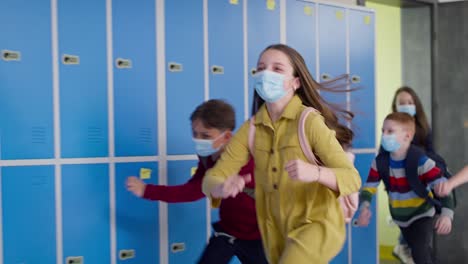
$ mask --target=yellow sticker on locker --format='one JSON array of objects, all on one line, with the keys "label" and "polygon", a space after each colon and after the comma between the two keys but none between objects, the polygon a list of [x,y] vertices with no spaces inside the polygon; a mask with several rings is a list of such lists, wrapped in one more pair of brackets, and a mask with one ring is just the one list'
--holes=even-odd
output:
[{"label": "yellow sticker on locker", "polygon": [[229,3],[234,5],[238,5],[239,3],[239,1],[237,0],[229,0]]},{"label": "yellow sticker on locker", "polygon": [[338,20],[342,20],[344,17],[343,11],[337,11],[336,10],[335,15]]},{"label": "yellow sticker on locker", "polygon": [[311,16],[313,12],[313,10],[311,6],[306,5],[305,7],[304,5],[304,14],[308,16]]},{"label": "yellow sticker on locker", "polygon": [[192,177],[195,173],[197,169],[197,167],[192,167],[191,170],[191,175]]},{"label": "yellow sticker on locker", "polygon": [[151,174],[152,170],[147,168],[140,168],[140,179],[149,179],[151,178]]},{"label": "yellow sticker on locker", "polygon": [[275,10],[276,6],[276,4],[275,0],[267,0],[266,3],[267,9],[270,10]]},{"label": "yellow sticker on locker", "polygon": [[368,25],[371,23],[371,18],[368,14],[367,16],[364,16],[364,22],[367,26]]}]

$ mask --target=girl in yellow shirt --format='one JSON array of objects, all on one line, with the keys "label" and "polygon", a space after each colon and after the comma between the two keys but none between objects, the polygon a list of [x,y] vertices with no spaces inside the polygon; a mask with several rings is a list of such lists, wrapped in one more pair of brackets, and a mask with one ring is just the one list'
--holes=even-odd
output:
[{"label": "girl in yellow shirt", "polygon": [[[353,132],[339,123],[336,115],[318,93],[319,85],[311,76],[301,55],[289,46],[278,44],[267,47],[262,53],[258,61],[255,83],[254,109],[259,109],[255,116],[255,146],[252,154],[255,161],[255,195],[258,221],[267,257],[270,263],[283,263],[292,264],[312,263],[317,264],[328,263],[342,248],[345,238],[345,225],[342,210],[336,198],[359,191],[361,184],[359,174],[347,157],[341,146],[351,143]],[[217,206],[222,198],[233,197],[242,191],[249,178],[236,175],[237,171],[248,161],[250,153],[248,144],[249,122],[245,122],[228,145],[214,168],[208,171],[203,181],[203,192],[212,199],[213,206]],[[305,132],[312,150],[324,165],[318,166],[310,164],[301,149],[297,131],[299,118],[306,106],[315,107],[320,113],[312,113],[307,116]]]}]

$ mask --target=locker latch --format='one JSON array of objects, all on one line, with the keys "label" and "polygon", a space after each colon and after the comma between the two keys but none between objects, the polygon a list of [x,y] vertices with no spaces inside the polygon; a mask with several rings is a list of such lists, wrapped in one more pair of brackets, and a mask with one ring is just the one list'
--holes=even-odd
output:
[{"label": "locker latch", "polygon": [[180,252],[185,251],[185,243],[175,243],[171,244],[171,250],[173,253],[177,253]]},{"label": "locker latch", "polygon": [[252,68],[250,72],[252,76],[256,74],[257,73],[257,69],[256,68]]},{"label": "locker latch", "polygon": [[220,66],[213,65],[211,69],[211,72],[214,74],[224,74],[224,67]]},{"label": "locker latch", "polygon": [[120,69],[127,68],[132,68],[132,63],[130,59],[117,58],[115,62],[116,67]]},{"label": "locker latch", "polygon": [[322,81],[326,81],[331,80],[331,75],[327,73],[323,73],[321,76]]},{"label": "locker latch", "polygon": [[73,256],[71,257],[67,257],[66,260],[66,264],[81,264],[85,263],[83,261],[83,257],[81,256]]},{"label": "locker latch", "polygon": [[169,63],[168,64],[169,71],[174,72],[181,72],[183,69],[183,65],[178,63],[171,62]]},{"label": "locker latch", "polygon": [[354,83],[360,83],[361,79],[359,76],[355,75],[354,74],[351,78],[351,82]]},{"label": "locker latch", "polygon": [[119,253],[119,259],[121,260],[125,260],[135,258],[135,250],[131,249],[127,249],[129,250],[120,250]]},{"label": "locker latch", "polygon": [[2,51],[2,59],[6,61],[20,61],[21,57],[21,53],[19,51],[3,50]]},{"label": "locker latch", "polygon": [[80,63],[80,61],[79,56],[64,54],[62,57],[62,63],[66,65],[76,65]]}]

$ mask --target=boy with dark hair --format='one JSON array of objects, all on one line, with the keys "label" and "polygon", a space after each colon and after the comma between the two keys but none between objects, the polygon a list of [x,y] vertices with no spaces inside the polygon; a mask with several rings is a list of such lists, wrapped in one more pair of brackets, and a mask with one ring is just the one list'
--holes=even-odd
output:
[{"label": "boy with dark hair", "polygon": [[[362,189],[360,197],[361,202],[358,226],[367,226],[371,215],[369,208],[372,196],[374,195],[381,180],[384,182],[389,198],[389,208],[393,220],[400,228],[411,249],[413,258],[416,264],[429,264],[436,263],[432,247],[434,220],[437,234],[450,234],[453,217],[453,200],[450,196],[436,201],[433,192],[427,190],[439,183],[448,180],[441,176],[440,169],[435,166],[435,162],[427,157],[422,150],[411,144],[415,131],[415,125],[414,118],[405,113],[394,112],[388,115],[385,119],[382,130],[382,146],[384,151],[379,154],[373,162],[366,183]],[[440,215],[435,221],[436,209],[440,209]]]},{"label": "boy with dark hair", "polygon": [[[199,158],[198,166],[194,175],[187,183],[176,186],[166,186],[147,184],[133,176],[127,179],[127,189],[137,196],[145,199],[173,203],[195,201],[205,197],[201,190],[202,180],[207,170],[214,166],[224,147],[230,141],[235,125],[235,112],[231,105],[221,100],[209,100],[198,106],[190,117],[195,148]],[[239,175],[245,175],[247,183],[245,192],[241,193],[234,198],[223,199],[220,206],[220,221],[213,224],[214,232],[198,263],[209,264],[217,264],[228,263],[235,254],[242,263],[260,264],[267,263],[256,218],[255,201],[252,196],[254,187],[253,175],[254,169],[254,164],[252,159],[240,170]]]}]

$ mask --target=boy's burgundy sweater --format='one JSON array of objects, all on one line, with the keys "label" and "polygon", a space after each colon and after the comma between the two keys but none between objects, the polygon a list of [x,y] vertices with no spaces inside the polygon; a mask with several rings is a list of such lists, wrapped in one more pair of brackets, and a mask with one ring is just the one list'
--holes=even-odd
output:
[{"label": "boy's burgundy sweater", "polygon": [[[257,222],[255,206],[255,200],[243,191],[234,198],[223,199],[220,206],[220,224],[226,233],[242,240],[260,240],[261,238]],[[151,200],[163,201],[170,203],[189,202],[198,200],[206,196],[201,191],[202,180],[207,170],[211,168],[215,165],[215,161],[210,157],[204,158],[199,157],[198,166],[194,175],[187,183],[181,185],[167,186],[147,184],[143,198]],[[254,189],[254,163],[252,158],[240,171],[238,175],[244,175],[251,174],[252,181],[246,184],[246,188]]]}]

